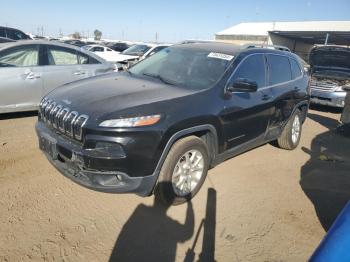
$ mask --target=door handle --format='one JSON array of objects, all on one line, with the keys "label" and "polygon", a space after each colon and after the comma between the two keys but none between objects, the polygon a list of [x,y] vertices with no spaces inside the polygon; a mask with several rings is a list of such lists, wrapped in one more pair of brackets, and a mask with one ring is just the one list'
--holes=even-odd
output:
[{"label": "door handle", "polygon": [[264,101],[269,100],[273,97],[272,96],[265,94],[263,95],[262,96],[262,100]]},{"label": "door handle", "polygon": [[76,75],[84,75],[87,73],[84,71],[77,71],[72,74]]},{"label": "door handle", "polygon": [[294,87],[295,92],[296,91],[300,91],[300,88],[298,87]]},{"label": "door handle", "polygon": [[41,77],[40,74],[36,74],[32,72],[29,72],[26,77],[26,79],[37,79]]}]

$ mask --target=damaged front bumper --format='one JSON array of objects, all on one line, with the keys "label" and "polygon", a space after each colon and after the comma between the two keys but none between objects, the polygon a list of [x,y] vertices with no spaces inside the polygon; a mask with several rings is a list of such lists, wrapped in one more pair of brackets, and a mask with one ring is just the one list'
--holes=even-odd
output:
[{"label": "damaged front bumper", "polygon": [[346,92],[330,91],[324,91],[316,89],[311,86],[311,100],[310,98],[311,103],[335,107],[343,108],[345,103],[345,100]]},{"label": "damaged front bumper", "polygon": [[[126,172],[107,170],[95,170],[86,168],[88,162],[89,163],[99,161],[113,161],[113,158],[107,156],[103,157],[92,150],[82,148],[82,146],[76,142],[63,137],[46,127],[45,124],[39,121],[36,125],[36,130],[38,137],[40,149],[44,152],[46,156],[52,165],[65,176],[77,183],[85,187],[98,191],[112,193],[135,193],[142,196],[150,195],[156,181],[156,175],[154,174],[142,177],[132,177]],[[127,162],[125,155],[116,156],[125,159]]]}]

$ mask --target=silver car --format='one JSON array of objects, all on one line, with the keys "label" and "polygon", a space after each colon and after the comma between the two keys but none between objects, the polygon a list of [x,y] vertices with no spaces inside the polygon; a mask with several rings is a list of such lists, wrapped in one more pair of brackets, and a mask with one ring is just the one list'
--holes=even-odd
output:
[{"label": "silver car", "polygon": [[77,80],[105,73],[112,72],[116,66],[110,63],[88,51],[69,45],[60,43],[37,40],[27,40],[0,44],[0,113],[36,110],[40,101],[43,96],[55,88],[67,83]]}]

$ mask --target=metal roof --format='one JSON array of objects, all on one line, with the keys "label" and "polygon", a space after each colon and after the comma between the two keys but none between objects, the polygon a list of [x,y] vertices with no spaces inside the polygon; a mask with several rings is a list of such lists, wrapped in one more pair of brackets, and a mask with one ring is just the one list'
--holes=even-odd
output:
[{"label": "metal roof", "polygon": [[350,21],[304,21],[302,22],[268,22],[246,23],[241,23],[232,27],[226,29],[215,34],[218,35],[256,35],[267,36],[269,32],[273,31],[296,32],[294,31],[303,32],[350,32]]}]

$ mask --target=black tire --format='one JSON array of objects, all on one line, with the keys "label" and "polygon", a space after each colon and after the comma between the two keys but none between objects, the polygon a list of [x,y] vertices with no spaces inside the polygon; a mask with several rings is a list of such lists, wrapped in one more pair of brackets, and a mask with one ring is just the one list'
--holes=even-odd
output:
[{"label": "black tire", "polygon": [[[277,140],[277,143],[279,147],[287,150],[291,150],[295,149],[298,145],[300,141],[302,130],[302,125],[303,117],[300,110],[296,110],[290,118],[285,127],[281,135]],[[299,135],[296,141],[293,142],[292,135],[293,124],[296,118],[300,119],[299,120],[299,124],[300,128]]]},{"label": "black tire", "polygon": [[[176,141],[169,151],[167,156],[162,166],[159,176],[158,183],[155,190],[155,197],[160,200],[164,203],[168,205],[178,205],[190,200],[195,196],[201,187],[205,180],[208,171],[209,163],[208,151],[206,143],[201,139],[195,136],[189,136]],[[184,154],[191,150],[198,150],[202,154],[203,158],[203,172],[201,177],[196,186],[189,194],[183,196],[177,195],[173,187],[172,180],[173,173],[177,163]]]}]

